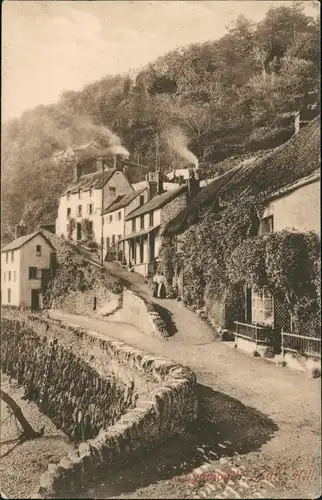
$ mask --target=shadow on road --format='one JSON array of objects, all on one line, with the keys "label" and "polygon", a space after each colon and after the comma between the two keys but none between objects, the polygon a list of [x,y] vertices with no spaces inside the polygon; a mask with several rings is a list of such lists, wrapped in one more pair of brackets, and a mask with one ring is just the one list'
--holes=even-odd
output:
[{"label": "shadow on road", "polygon": [[103,477],[88,486],[77,498],[105,498],[112,497],[133,492],[137,489],[154,484],[161,480],[169,480],[177,476],[186,474],[203,464],[227,456],[231,456],[235,453],[246,454],[251,451],[259,450],[261,446],[271,439],[274,433],[278,430],[278,426],[268,417],[252,407],[246,406],[239,401],[220,392],[214,391],[210,388],[199,384],[197,389],[199,398],[199,415],[197,420],[186,429],[184,433],[167,441],[159,448],[141,455],[115,474]]}]

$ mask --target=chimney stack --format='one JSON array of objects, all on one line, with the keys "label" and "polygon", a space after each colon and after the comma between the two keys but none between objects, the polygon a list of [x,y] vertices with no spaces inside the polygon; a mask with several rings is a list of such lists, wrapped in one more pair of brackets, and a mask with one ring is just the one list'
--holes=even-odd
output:
[{"label": "chimney stack", "polygon": [[21,220],[15,227],[15,239],[19,238],[26,235],[26,226],[23,220]]},{"label": "chimney stack", "polygon": [[74,182],[78,181],[78,179],[79,179],[81,175],[82,167],[80,163],[76,163],[76,165],[74,167]]},{"label": "chimney stack", "polygon": [[193,170],[192,170],[187,181],[188,193],[188,198],[190,199],[194,197],[198,193],[200,188],[199,175],[198,170],[197,173]]},{"label": "chimney stack", "polygon": [[157,192],[158,195],[161,195],[163,192],[163,186],[162,175],[160,170],[159,169],[156,173]]},{"label": "chimney stack", "polygon": [[97,158],[96,161],[96,170],[98,171],[102,171],[103,169],[103,159],[101,158]]},{"label": "chimney stack", "polygon": [[149,172],[146,176],[146,181],[148,189],[148,198],[149,200],[158,194],[158,186],[156,178],[156,173],[154,172]]}]

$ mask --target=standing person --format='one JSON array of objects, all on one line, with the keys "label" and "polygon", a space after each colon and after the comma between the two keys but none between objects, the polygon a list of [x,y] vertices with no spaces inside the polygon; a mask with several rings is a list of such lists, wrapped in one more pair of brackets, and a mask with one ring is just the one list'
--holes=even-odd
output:
[{"label": "standing person", "polygon": [[158,281],[159,277],[157,273],[156,273],[153,278],[153,296],[155,299],[158,295]]},{"label": "standing person", "polygon": [[158,283],[159,283],[158,292],[158,296],[161,300],[162,299],[166,298],[166,292],[165,281],[165,277],[163,273],[160,273]]}]

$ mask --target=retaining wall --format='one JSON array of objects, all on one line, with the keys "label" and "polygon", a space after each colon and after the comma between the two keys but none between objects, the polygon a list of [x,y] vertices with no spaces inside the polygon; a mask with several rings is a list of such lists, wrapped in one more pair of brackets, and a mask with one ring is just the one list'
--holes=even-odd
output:
[{"label": "retaining wall", "polygon": [[[78,345],[77,354],[81,359],[88,359],[91,367],[96,369],[98,373],[112,372],[126,383],[131,375],[136,389],[131,392],[138,395],[135,407],[131,407],[113,426],[102,428],[96,437],[80,444],[76,451],[61,459],[59,465],[49,464],[46,472],[42,474],[39,489],[32,498],[61,498],[72,497],[82,484],[104,471],[104,476],[146,449],[150,448],[181,431],[197,417],[196,375],[188,369],[164,358],[148,355],[138,349],[95,332],[87,332],[79,328],[62,327],[58,322],[46,318],[29,315],[28,320],[35,330],[46,332],[48,338],[55,332],[63,336],[57,342],[63,347],[68,345],[72,348]],[[8,317],[4,326],[8,332],[9,323]]]}]

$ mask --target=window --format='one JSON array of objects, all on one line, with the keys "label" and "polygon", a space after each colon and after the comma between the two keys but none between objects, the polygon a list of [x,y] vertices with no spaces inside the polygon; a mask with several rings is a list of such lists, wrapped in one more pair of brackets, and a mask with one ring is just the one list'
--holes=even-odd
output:
[{"label": "window", "polygon": [[122,236],[123,235],[118,235],[118,240],[120,240]]},{"label": "window", "polygon": [[112,194],[116,194],[116,188],[115,187],[111,187],[110,185],[109,190],[109,192]]},{"label": "window", "polygon": [[89,228],[90,232],[93,232],[93,221],[89,221]]},{"label": "window", "polygon": [[41,245],[36,245],[36,256],[41,256],[42,252]]},{"label": "window", "polygon": [[106,248],[109,249],[110,247],[110,237],[106,237]]},{"label": "window", "polygon": [[81,199],[81,195],[82,193],[81,189],[78,189],[78,199]]},{"label": "window", "polygon": [[11,281],[11,271],[8,271],[8,281]]},{"label": "window", "polygon": [[140,206],[144,205],[144,195],[140,195],[140,199],[139,200]]},{"label": "window", "polygon": [[3,277],[4,275],[4,283],[6,280],[6,273],[5,271]]},{"label": "window", "polygon": [[69,219],[71,216],[71,208],[69,208],[71,207],[67,208],[67,218]]},{"label": "window", "polygon": [[37,279],[37,268],[35,267],[29,267],[29,279]]},{"label": "window", "polygon": [[136,222],[135,218],[133,219],[132,220],[132,232],[135,232],[136,230]]},{"label": "window", "polygon": [[273,216],[269,216],[262,219],[261,218],[260,227],[260,232],[261,234],[265,234],[273,232],[274,228],[273,227]]},{"label": "window", "polygon": [[78,216],[81,217],[82,215],[82,205],[79,205],[78,208]]},{"label": "window", "polygon": [[273,298],[269,292],[261,290],[252,289],[252,323],[267,326],[273,326]]},{"label": "window", "polygon": [[150,227],[154,225],[154,213],[152,212],[150,212],[149,217],[149,225]]},{"label": "window", "polygon": [[120,210],[118,213],[118,220],[120,221],[122,217],[122,214]]},{"label": "window", "polygon": [[144,216],[143,214],[140,218],[140,229],[144,229]]},{"label": "window", "polygon": [[8,300],[7,301],[9,305],[11,302],[11,290],[12,289],[8,288],[7,293],[7,298]]},{"label": "window", "polygon": [[11,251],[11,262],[14,262],[14,251]]},{"label": "window", "polygon": [[115,235],[112,235],[112,246],[116,245],[115,244]]},{"label": "window", "polygon": [[89,196],[92,197],[93,195],[93,190],[92,186],[89,190]]},{"label": "window", "polygon": [[113,216],[111,214],[109,217],[109,221],[111,224],[113,220]]},{"label": "window", "polygon": [[69,190],[67,193],[67,200],[70,200],[71,196],[71,192]]},{"label": "window", "polygon": [[6,263],[8,263],[9,256],[9,252],[6,252]]},{"label": "window", "polygon": [[16,272],[14,269],[13,280],[15,283],[16,281]]},{"label": "window", "polygon": [[144,259],[144,245],[143,240],[141,237],[140,246],[140,263],[143,263]]},{"label": "window", "polygon": [[92,204],[88,204],[87,209],[88,207],[88,213],[89,215],[93,214],[93,204],[91,203]]}]

